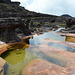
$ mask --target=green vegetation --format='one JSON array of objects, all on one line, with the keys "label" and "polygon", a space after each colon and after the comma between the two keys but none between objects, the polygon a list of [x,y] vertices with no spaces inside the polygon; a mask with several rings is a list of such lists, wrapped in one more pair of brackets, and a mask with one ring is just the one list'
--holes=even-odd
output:
[{"label": "green vegetation", "polygon": [[45,25],[50,25],[50,22],[45,22],[44,21]]},{"label": "green vegetation", "polygon": [[39,24],[39,22],[33,22],[33,24]]},{"label": "green vegetation", "polygon": [[62,22],[63,23],[55,22],[54,23],[50,23],[50,25],[57,25],[63,27],[67,26],[66,25],[66,24]]},{"label": "green vegetation", "polygon": [[12,4],[0,3],[0,12],[18,12],[16,13],[22,12],[26,12],[26,10],[22,7],[15,4]]}]

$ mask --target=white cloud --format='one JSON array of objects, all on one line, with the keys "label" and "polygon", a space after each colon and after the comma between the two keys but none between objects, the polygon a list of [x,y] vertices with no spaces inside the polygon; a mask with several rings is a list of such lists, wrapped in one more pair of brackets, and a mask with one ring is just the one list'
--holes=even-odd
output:
[{"label": "white cloud", "polygon": [[[75,14],[75,9],[74,11],[75,7],[75,3],[74,0],[12,0],[15,1],[20,1],[22,4],[21,5],[25,6],[26,9],[33,11],[45,13],[57,15],[68,14],[73,15],[71,16],[75,16],[74,12]],[[28,1],[33,1],[30,3],[28,3]]]}]

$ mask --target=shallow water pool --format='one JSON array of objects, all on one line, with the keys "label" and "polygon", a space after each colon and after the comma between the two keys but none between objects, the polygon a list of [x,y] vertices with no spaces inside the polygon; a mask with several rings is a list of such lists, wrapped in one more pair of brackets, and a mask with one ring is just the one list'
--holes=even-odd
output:
[{"label": "shallow water pool", "polygon": [[75,48],[73,48],[69,46],[62,44],[53,42],[49,42],[45,40],[48,39],[50,39],[56,41],[65,41],[66,37],[65,36],[61,36],[57,34],[54,32],[48,32],[46,33],[45,33],[41,35],[36,35],[38,34],[33,35],[33,40],[31,37],[29,40],[29,45],[30,46],[19,49],[11,50],[4,53],[3,53],[1,57],[7,61],[7,62],[4,67],[4,75],[22,75],[22,71],[25,66],[31,61],[38,58],[41,59],[45,60],[51,63],[58,65],[62,67],[66,67],[67,65],[67,61],[63,60],[64,59],[62,58],[67,59],[61,56],[57,56],[59,55],[53,53],[52,55],[52,51],[51,53],[50,51],[48,55],[46,51],[48,50],[43,51],[43,47],[41,50],[40,47],[40,46],[44,45],[43,46],[47,45],[46,46],[54,48],[58,50],[58,49],[63,50],[70,51],[71,52],[75,52]]}]

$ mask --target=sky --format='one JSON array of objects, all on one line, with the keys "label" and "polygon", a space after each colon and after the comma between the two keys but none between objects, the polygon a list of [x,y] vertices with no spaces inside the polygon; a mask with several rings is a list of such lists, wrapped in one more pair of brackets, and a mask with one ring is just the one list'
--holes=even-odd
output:
[{"label": "sky", "polygon": [[74,17],[75,17],[75,0],[10,0],[13,1],[17,1],[21,2],[21,6],[23,6],[27,9],[31,11],[33,11],[47,14],[55,15],[59,16],[64,14],[68,14]]}]

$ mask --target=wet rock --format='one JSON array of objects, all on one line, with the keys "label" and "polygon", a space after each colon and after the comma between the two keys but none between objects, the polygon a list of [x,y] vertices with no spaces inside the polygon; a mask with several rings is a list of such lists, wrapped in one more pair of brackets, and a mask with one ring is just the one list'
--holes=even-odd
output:
[{"label": "wet rock", "polygon": [[6,62],[7,61],[3,60],[0,56],[0,75],[4,75],[4,68],[3,68]]},{"label": "wet rock", "polygon": [[[23,75],[61,75],[62,73],[62,68],[53,64],[50,63],[44,60],[40,59],[36,59],[32,61],[23,69],[22,74]],[[63,75],[68,75],[64,73],[63,73]]]}]

